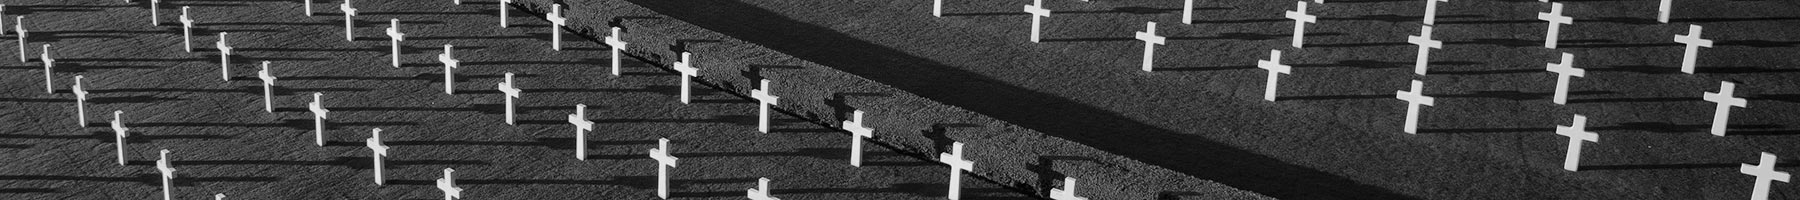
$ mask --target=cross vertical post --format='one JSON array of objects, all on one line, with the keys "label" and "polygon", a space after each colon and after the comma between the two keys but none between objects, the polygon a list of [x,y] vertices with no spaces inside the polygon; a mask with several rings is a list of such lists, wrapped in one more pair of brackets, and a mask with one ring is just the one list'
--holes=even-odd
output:
[{"label": "cross vertical post", "polygon": [[1580,115],[1574,115],[1571,126],[1564,126],[1558,125],[1556,129],[1556,134],[1568,137],[1569,142],[1563,166],[1564,169],[1570,171],[1577,171],[1580,158],[1581,147],[1583,142],[1598,142],[1599,138],[1598,134],[1585,130],[1587,126],[1587,117]]},{"label": "cross vertical post", "polygon": [[952,151],[948,153],[941,153],[939,158],[940,162],[944,163],[950,166],[950,181],[947,195],[948,199],[955,200],[960,199],[961,177],[961,173],[965,171],[972,171],[974,162],[967,160],[962,153],[963,147],[963,143],[959,142],[954,142],[952,146]]},{"label": "cross vertical post", "polygon": [[1420,75],[1426,75],[1429,63],[1429,53],[1430,49],[1442,49],[1442,42],[1437,40],[1431,39],[1432,35],[1432,26],[1421,26],[1421,33],[1417,36],[1408,36],[1408,42],[1418,46],[1418,52],[1415,61],[1414,73]]}]

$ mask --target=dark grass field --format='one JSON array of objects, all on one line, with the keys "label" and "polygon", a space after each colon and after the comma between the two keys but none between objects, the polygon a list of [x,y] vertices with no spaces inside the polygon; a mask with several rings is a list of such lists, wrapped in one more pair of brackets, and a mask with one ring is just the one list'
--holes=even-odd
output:
[{"label": "dark grass field", "polygon": [[[628,1],[690,23],[799,58],[873,80],[933,100],[1188,175],[1278,198],[1314,199],[1743,199],[1755,178],[1737,173],[1738,164],[1754,162],[1759,151],[1790,157],[1796,140],[1793,68],[1796,41],[1800,36],[1782,27],[1794,25],[1796,5],[1788,1],[1676,1],[1673,23],[1655,23],[1655,1],[1563,1],[1576,24],[1563,27],[1561,50],[1540,48],[1544,24],[1534,19],[1550,5],[1534,1],[1460,1],[1441,4],[1434,38],[1445,41],[1445,48],[1433,51],[1431,75],[1411,75],[1415,47],[1405,42],[1406,36],[1417,34],[1423,1],[1334,1],[1311,7],[1321,23],[1309,25],[1307,49],[1287,47],[1292,21],[1280,17],[1294,2],[1204,2],[1193,26],[1179,23],[1179,1],[1048,1],[1048,8],[1062,12],[1047,19],[1045,43],[1026,42],[1029,17],[1018,9],[1029,1],[948,1],[943,19],[929,16],[929,1]],[[1567,139],[1552,133],[1556,125],[1567,125],[1573,114],[1585,115],[1602,141],[1586,146],[1581,173],[1559,169]],[[1702,92],[1717,91],[1720,81],[1737,82],[1739,96],[1750,99],[1750,107],[1733,109],[1729,137],[1707,135],[1714,104],[1700,99]],[[1439,98],[1436,106],[1425,108],[1420,135],[1400,132],[1405,103],[1391,96],[1412,80],[1425,81],[1425,93]],[[1576,54],[1576,67],[1590,70],[1588,76],[1574,80],[1569,106],[1549,103],[1555,76],[1542,68],[1564,52]],[[1670,38],[1687,32],[1687,24],[1702,24],[1717,46],[1701,50],[1698,75],[1678,73],[1681,46]],[[1252,66],[1272,49],[1283,50],[1296,73],[1283,76],[1279,102],[1261,101],[1264,72]],[[1142,43],[1129,37],[1147,21],[1159,21],[1158,32],[1172,41],[1158,51],[1158,72],[1146,73],[1136,70]],[[1775,183],[1774,198],[1788,198],[1798,193],[1788,183]]]},{"label": "dark grass field", "polygon": [[[149,25],[147,4],[95,0],[14,3],[7,6],[7,16],[25,15],[32,62],[5,61],[1,104],[5,133],[0,134],[0,164],[0,199],[156,199],[162,193],[154,164],[157,150],[169,149],[177,172],[176,199],[208,199],[221,192],[233,199],[440,199],[443,195],[432,185],[445,168],[453,168],[467,199],[655,199],[656,163],[645,155],[658,138],[668,138],[680,165],[672,170],[673,196],[682,199],[738,199],[762,177],[773,179],[773,194],[784,199],[935,199],[944,196],[948,169],[915,153],[900,153],[880,144],[867,144],[864,167],[848,166],[848,134],[779,114],[772,133],[756,133],[756,104],[744,97],[699,84],[693,105],[678,103],[676,74],[629,58],[622,77],[608,74],[606,47],[568,34],[563,51],[550,51],[547,22],[514,9],[511,28],[499,28],[496,2],[469,1],[459,6],[446,1],[358,1],[356,41],[344,41],[338,2],[318,1],[316,16],[304,17],[298,1],[164,1],[160,26]],[[599,125],[589,136],[589,161],[574,160],[573,128],[565,119],[577,103],[589,105],[588,117]],[[384,129],[384,142],[391,146],[385,187],[371,181],[370,151],[362,144],[372,128]],[[516,73],[514,82],[523,90],[516,127],[504,124],[502,94],[493,89],[506,72]],[[1031,196],[976,178],[964,178],[964,196],[982,199],[1025,199]],[[324,105],[331,111],[324,148],[312,145],[312,114],[304,108],[314,92],[324,93]],[[132,135],[126,143],[128,166],[115,165],[111,128],[105,128],[113,110],[121,110]],[[443,94],[443,68],[435,59],[443,44],[454,44],[463,67],[456,70],[456,95]],[[400,18],[402,32],[408,33],[401,67],[388,66],[387,19]],[[270,61],[276,80],[275,113],[263,113],[257,62]],[[70,86],[75,75],[82,75],[90,93],[88,127],[78,127]],[[230,32],[228,39],[237,52],[231,67],[231,81],[219,80],[218,51],[212,47],[218,32]],[[51,44],[57,63],[54,94],[43,93],[42,66],[35,58],[40,44]],[[196,22],[195,53],[182,52],[178,14],[182,5],[192,6]]]}]

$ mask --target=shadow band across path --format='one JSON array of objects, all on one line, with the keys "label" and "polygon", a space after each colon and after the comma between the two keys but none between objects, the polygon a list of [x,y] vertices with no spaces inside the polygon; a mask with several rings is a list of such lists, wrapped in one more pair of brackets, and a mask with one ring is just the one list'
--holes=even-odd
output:
[{"label": "shadow band across path", "polygon": [[[973,111],[1014,124],[1195,177],[1281,199],[1335,198],[1342,199],[1418,199],[1325,172],[1287,163],[1198,136],[1157,127],[1071,100],[1012,85],[1005,85],[1000,81],[843,34],[831,29],[793,20],[768,10],[733,0],[626,0],[661,14],[799,58],[892,86],[931,100]],[[1119,133],[1130,133],[1132,137],[1119,137]]]}]

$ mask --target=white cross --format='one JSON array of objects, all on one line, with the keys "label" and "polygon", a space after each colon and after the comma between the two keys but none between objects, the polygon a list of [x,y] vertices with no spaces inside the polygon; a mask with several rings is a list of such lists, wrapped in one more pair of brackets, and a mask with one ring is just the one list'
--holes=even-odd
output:
[{"label": "white cross", "polygon": [[1087,198],[1083,197],[1076,196],[1075,192],[1076,190],[1076,179],[1072,177],[1065,177],[1063,184],[1063,188],[1059,189],[1055,188],[1051,189],[1049,197],[1054,200],[1087,200]]},{"label": "white cross", "polygon": [[758,188],[753,188],[747,189],[747,197],[752,200],[781,200],[777,198],[770,195],[770,191],[768,188],[769,179],[765,177],[763,178],[759,178],[758,183]]},{"label": "white cross", "polygon": [[118,152],[117,157],[118,164],[122,166],[126,164],[124,147],[125,139],[128,135],[127,132],[129,129],[125,127],[121,117],[122,111],[115,110],[114,115],[114,119],[110,121],[111,127],[115,132],[116,146]]},{"label": "white cross", "polygon": [[190,6],[182,6],[182,14],[178,20],[182,23],[183,29],[184,49],[188,52],[193,52],[192,41],[191,43],[192,34],[195,21],[190,17]]},{"label": "white cross", "polygon": [[1672,9],[1671,0],[1660,0],[1658,10],[1658,16],[1657,20],[1662,23],[1669,23],[1670,14]]},{"label": "white cross", "polygon": [[223,200],[226,196],[225,194],[221,193],[217,194],[215,194],[215,200]]},{"label": "white cross", "polygon": [[1307,6],[1306,2],[1297,2],[1297,7],[1295,11],[1288,11],[1285,13],[1287,18],[1294,20],[1295,22],[1292,41],[1291,45],[1296,48],[1302,48],[1303,41],[1304,25],[1306,23],[1316,23],[1316,16],[1307,14],[1306,11]]},{"label": "white cross", "polygon": [[305,0],[303,3],[304,10],[305,14],[305,16],[312,16],[313,12],[313,0]]},{"label": "white cross", "polygon": [[843,129],[847,130],[852,134],[851,153],[851,165],[858,167],[860,167],[862,157],[862,139],[867,138],[872,138],[873,136],[874,129],[865,126],[863,118],[864,112],[860,110],[853,111],[853,120],[845,121],[842,124]]},{"label": "white cross", "polygon": [[353,17],[357,15],[357,9],[351,7],[351,0],[346,0],[339,6],[345,17],[345,35],[346,41],[354,41],[354,25],[355,25]]},{"label": "white cross", "polygon": [[1559,3],[1552,3],[1551,11],[1538,14],[1538,19],[1548,22],[1548,28],[1544,45],[1545,48],[1553,49],[1557,48],[1560,25],[1567,24],[1571,24],[1574,22],[1572,18],[1562,14],[1563,8],[1563,4]]},{"label": "white cross", "polygon": [[19,59],[22,63],[28,61],[28,57],[26,52],[27,38],[27,30],[23,26],[23,16],[16,16],[16,22],[14,25],[14,30],[17,35],[17,41],[19,49]]},{"label": "white cross", "polygon": [[271,75],[269,68],[270,61],[262,61],[262,70],[258,72],[258,78],[263,81],[263,85],[265,89],[265,111],[271,113],[273,109],[272,102],[273,95],[272,94],[272,87],[274,82],[277,78]]},{"label": "white cross", "polygon": [[502,28],[508,27],[507,17],[509,17],[508,12],[508,8],[513,1],[514,0],[499,0],[499,12],[500,24]]},{"label": "white cross", "polygon": [[436,180],[436,187],[440,190],[445,194],[445,200],[451,200],[461,198],[461,193],[463,189],[455,186],[455,183],[452,174],[454,170],[450,168],[446,168],[444,171],[444,177]]},{"label": "white cross", "polygon": [[445,77],[444,78],[445,94],[453,94],[454,88],[453,86],[454,82],[453,69],[459,67],[460,61],[453,57],[453,46],[447,43],[444,47],[444,52],[436,57],[443,64]]},{"label": "white cross", "polygon": [[1267,70],[1269,73],[1265,90],[1264,99],[1268,101],[1275,101],[1278,78],[1279,74],[1290,74],[1292,69],[1289,65],[1280,64],[1281,51],[1277,50],[1271,50],[1270,59],[1258,61],[1258,67]]},{"label": "white cross", "polygon": [[676,167],[678,159],[669,154],[668,139],[662,137],[659,141],[659,148],[649,150],[649,156],[658,162],[657,168],[659,172],[657,188],[658,192],[658,196],[664,199],[668,199],[668,183],[669,179],[668,170],[670,168]]},{"label": "white cross", "polygon": [[961,172],[974,170],[973,162],[966,160],[962,153],[963,145],[961,142],[954,142],[952,146],[952,152],[948,153],[941,153],[939,158],[940,162],[944,163],[950,166],[950,181],[947,195],[948,199],[955,200],[960,199],[960,195],[959,191],[961,184],[960,185]]},{"label": "white cross", "polygon": [[365,146],[372,151],[373,169],[374,180],[377,185],[383,185],[385,181],[383,177],[383,157],[387,156],[388,154],[389,147],[383,144],[381,140],[381,135],[382,129],[378,128],[374,128],[372,131],[371,137],[365,140]]},{"label": "white cross", "polygon": [[398,19],[391,19],[390,26],[386,29],[386,33],[390,38],[392,52],[391,55],[391,65],[396,68],[400,67],[401,44],[398,42],[404,41],[406,34],[399,31],[398,28]]},{"label": "white cross", "polygon": [[1754,186],[1751,200],[1767,200],[1771,182],[1772,181],[1790,182],[1790,175],[1785,172],[1775,171],[1777,156],[1771,153],[1763,152],[1760,157],[1760,161],[1759,165],[1741,164],[1740,169],[1740,173],[1757,177]]},{"label": "white cross", "polygon": [[1051,10],[1043,8],[1042,0],[1034,0],[1034,3],[1030,5],[1025,5],[1023,8],[1024,11],[1032,15],[1032,24],[1030,41],[1036,43],[1040,41],[1041,22],[1043,18],[1047,17],[1051,14]]},{"label": "white cross", "polygon": [[1416,59],[1414,72],[1419,75],[1425,75],[1427,72],[1427,68],[1429,60],[1429,49],[1441,49],[1443,45],[1441,41],[1431,39],[1432,31],[1432,26],[1422,26],[1420,36],[1408,36],[1408,43],[1414,44],[1418,46],[1418,51]]},{"label": "white cross", "polygon": [[220,51],[221,65],[222,79],[228,81],[229,81],[229,63],[230,57],[233,53],[234,48],[230,47],[227,42],[227,33],[221,32],[218,37],[218,41],[215,42],[215,47]]},{"label": "white cross", "polygon": [[1583,141],[1592,142],[1598,142],[1599,138],[1597,133],[1586,131],[1586,125],[1587,117],[1580,115],[1574,115],[1572,125],[1570,126],[1564,126],[1558,125],[1556,129],[1556,134],[1568,137],[1569,141],[1568,148],[1563,165],[1564,169],[1570,171],[1577,171],[1581,153],[1581,148]]},{"label": "white cross", "polygon": [[1681,69],[1683,73],[1693,74],[1695,70],[1695,65],[1697,58],[1697,53],[1700,47],[1712,47],[1714,41],[1701,38],[1702,31],[1702,27],[1698,25],[1690,25],[1688,35],[1678,35],[1674,37],[1674,42],[1682,43],[1686,45],[1683,59]]},{"label": "white cross", "polygon": [[1411,83],[1411,91],[1397,91],[1396,98],[1408,102],[1408,108],[1406,120],[1403,128],[1405,133],[1416,134],[1417,130],[1417,123],[1419,116],[1420,106],[1434,106],[1435,98],[1423,95],[1422,88],[1422,82],[1414,79]]},{"label": "white cross", "polygon": [[1747,107],[1747,101],[1743,98],[1733,97],[1735,84],[1731,82],[1727,82],[1721,81],[1720,92],[1716,93],[1710,92],[1704,92],[1703,95],[1704,100],[1717,103],[1710,132],[1717,136],[1724,136],[1726,132],[1727,121],[1729,116],[1730,107]]},{"label": "white cross", "polygon": [[612,74],[616,76],[620,75],[621,61],[621,51],[629,44],[621,39],[621,29],[618,27],[611,27],[611,35],[605,37],[604,42],[611,47],[612,69]]},{"label": "white cross", "polygon": [[78,122],[80,127],[87,127],[87,123],[85,115],[85,100],[87,100],[89,92],[85,90],[82,83],[83,81],[83,76],[79,75],[74,77],[74,82],[72,86],[72,91],[76,96],[78,112]]},{"label": "white cross", "polygon": [[44,67],[46,92],[49,93],[54,93],[53,85],[52,81],[53,75],[53,70],[56,60],[50,56],[50,44],[43,44],[41,53],[40,58]]},{"label": "white cross", "polygon": [[168,157],[170,151],[166,149],[160,150],[160,156],[156,167],[161,174],[161,178],[163,183],[163,196],[165,200],[172,200],[172,180],[175,176],[174,172],[176,171]]},{"label": "white cross", "polygon": [[672,68],[682,74],[680,78],[681,87],[680,92],[680,102],[687,104],[690,102],[690,96],[691,92],[690,83],[690,79],[698,76],[699,69],[692,66],[691,53],[687,52],[683,52],[680,61],[674,62]]},{"label": "white cross", "polygon": [[550,28],[552,39],[552,48],[556,51],[560,51],[561,36],[560,35],[560,28],[566,25],[568,19],[562,16],[561,11],[560,4],[553,3],[551,13],[546,14],[546,19],[554,24]]},{"label": "white cross", "polygon": [[1584,77],[1585,73],[1584,69],[1574,68],[1574,56],[1569,53],[1563,53],[1561,59],[1561,63],[1555,63],[1547,64],[1547,71],[1559,74],[1554,95],[1553,102],[1559,105],[1566,104],[1571,77]]},{"label": "white cross", "polygon": [[1438,2],[1447,2],[1450,0],[1425,0],[1426,2],[1425,14],[1423,17],[1423,24],[1430,25],[1434,25],[1436,13]]},{"label": "white cross", "polygon": [[329,110],[322,106],[322,93],[315,93],[313,102],[307,103],[310,110],[315,116],[315,132],[316,144],[319,146],[323,146],[324,142],[323,135],[324,130],[323,125],[324,120],[328,118],[328,114]]},{"label": "white cross", "polygon": [[1187,24],[1192,24],[1193,19],[1192,19],[1194,8],[1194,0],[1184,0],[1184,3],[1182,17],[1182,23]]},{"label": "white cross", "polygon": [[462,4],[461,3],[461,0],[453,0],[453,4],[458,5]]},{"label": "white cross", "polygon": [[936,17],[942,17],[942,10],[943,0],[933,0],[932,16]]},{"label": "white cross", "polygon": [[594,130],[595,123],[585,118],[585,110],[586,106],[583,104],[578,104],[576,107],[576,113],[568,115],[568,122],[575,126],[575,153],[578,160],[583,160],[587,157],[585,153],[586,145],[585,132]]},{"label": "white cross", "polygon": [[151,0],[150,7],[150,14],[151,12],[150,19],[151,21],[153,26],[160,26],[160,21],[158,18],[158,11],[159,7],[158,4],[160,4],[160,0]]},{"label": "white cross", "polygon": [[515,87],[513,83],[513,73],[507,72],[509,73],[505,73],[505,81],[497,84],[497,89],[505,94],[504,98],[506,103],[506,122],[510,125],[515,125],[514,115],[515,111],[514,106],[514,99],[520,97],[521,90]]},{"label": "white cross", "polygon": [[751,92],[751,97],[755,99],[759,100],[760,116],[758,126],[759,124],[758,130],[762,133],[769,133],[769,124],[772,116],[770,114],[770,107],[773,105],[777,105],[779,101],[779,97],[772,94],[770,86],[770,80],[760,80],[761,84],[761,89],[753,89]]},{"label": "white cross", "polygon": [[1144,54],[1141,65],[1141,70],[1148,72],[1152,71],[1153,63],[1153,54],[1155,45],[1165,44],[1166,40],[1166,37],[1156,35],[1156,22],[1147,22],[1147,27],[1145,31],[1140,32],[1136,32],[1135,37],[1137,39],[1145,42]]}]

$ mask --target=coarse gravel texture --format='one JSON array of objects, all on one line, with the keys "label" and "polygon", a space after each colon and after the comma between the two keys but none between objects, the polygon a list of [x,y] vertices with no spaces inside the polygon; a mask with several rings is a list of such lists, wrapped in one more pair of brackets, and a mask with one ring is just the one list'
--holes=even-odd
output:
[{"label": "coarse gravel texture", "polygon": [[[1303,199],[1741,199],[1749,196],[1754,177],[1737,173],[1740,163],[1756,164],[1758,152],[1794,157],[1796,106],[1793,58],[1800,36],[1786,28],[1799,18],[1793,1],[1676,1],[1673,23],[1656,23],[1655,1],[1559,1],[1577,22],[1562,28],[1560,49],[1541,48],[1545,25],[1535,17],[1551,5],[1535,1],[1455,1],[1440,4],[1433,39],[1444,41],[1444,48],[1432,50],[1430,75],[1411,74],[1417,48],[1405,39],[1420,32],[1423,1],[1330,1],[1309,6],[1320,22],[1307,25],[1307,48],[1288,47],[1293,21],[1282,16],[1296,1],[1201,1],[1194,25],[1180,23],[1180,1],[1045,1],[1057,13],[1046,19],[1044,43],[1026,42],[1030,17],[1018,9],[1028,1],[945,1],[946,17],[931,17],[929,1],[628,1],[781,53],[863,77],[932,100],[1179,173],[1278,198]],[[1586,144],[1580,173],[1560,168],[1568,139],[1553,133],[1557,125],[1568,125],[1572,115],[1584,115],[1601,142]],[[1700,98],[1703,92],[1717,92],[1721,81],[1737,82],[1736,96],[1749,98],[1749,108],[1733,108],[1729,136],[1707,135],[1715,105]],[[1414,79],[1425,82],[1425,94],[1438,97],[1437,105],[1424,108],[1419,135],[1400,132],[1406,104],[1392,96]],[[1543,69],[1566,52],[1576,56],[1575,66],[1590,72],[1574,80],[1568,106],[1549,102],[1556,76]],[[1687,33],[1689,24],[1703,25],[1716,46],[1701,49],[1697,75],[1677,72],[1683,47],[1671,37]],[[1267,102],[1260,99],[1267,72],[1254,66],[1274,49],[1285,52],[1281,62],[1295,65],[1294,73],[1281,76],[1279,101]],[[1158,22],[1158,34],[1171,39],[1156,52],[1157,72],[1137,70],[1143,43],[1131,37],[1150,21]],[[1800,195],[1789,183],[1775,183],[1772,198]]]},{"label": "coarse gravel texture", "polygon": [[[448,1],[359,1],[355,41],[344,41],[339,2],[317,2],[315,16],[305,17],[298,1],[162,1],[160,26],[151,26],[146,2],[125,3],[111,0],[8,2],[6,16],[25,16],[31,62],[5,61],[0,100],[1,133],[0,160],[0,199],[158,199],[162,193],[155,165],[158,150],[168,149],[176,170],[175,199],[211,199],[212,194],[225,193],[228,199],[441,199],[443,194],[433,186],[445,168],[455,168],[456,181],[467,199],[650,199],[655,198],[656,162],[645,153],[664,137],[681,164],[672,169],[672,196],[678,199],[738,199],[762,177],[771,178],[773,195],[786,199],[936,199],[944,197],[949,169],[931,159],[899,152],[878,144],[867,144],[863,167],[848,166],[848,134],[778,114],[771,133],[756,133],[756,103],[740,96],[697,84],[693,104],[677,103],[677,74],[628,58],[622,77],[609,74],[607,47],[570,36],[561,52],[549,49],[549,23],[514,10],[510,28],[499,28],[496,2],[470,1],[454,6]],[[374,127],[383,129],[383,142],[390,147],[385,187],[373,184],[369,151],[363,142]],[[598,124],[588,135],[588,161],[575,160],[573,128],[566,120],[576,104],[588,105],[588,119]],[[1027,195],[980,179],[964,178],[964,196],[981,199],[1032,199]],[[502,94],[494,89],[508,71],[524,92],[518,100],[518,125],[504,124]],[[456,69],[455,95],[443,94],[443,67],[435,60],[444,44],[453,44],[463,67]],[[330,110],[324,147],[313,145],[313,114],[305,108],[314,92],[323,93],[323,105]],[[406,33],[402,67],[389,66],[387,19],[400,19],[400,31]],[[107,121],[117,109],[130,133],[126,146],[127,166],[116,165],[113,133]],[[191,5],[196,23],[195,52],[182,51],[179,7]],[[42,44],[49,44],[56,63],[53,94],[44,93],[42,64],[35,58]],[[267,60],[275,77],[274,113],[264,112],[259,62]],[[90,94],[86,127],[79,127],[71,85],[77,74]],[[218,32],[230,32],[226,39],[234,49],[229,80],[221,80],[216,42]]]}]

